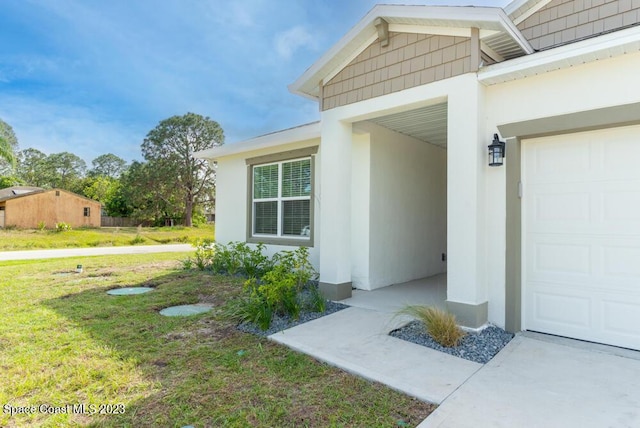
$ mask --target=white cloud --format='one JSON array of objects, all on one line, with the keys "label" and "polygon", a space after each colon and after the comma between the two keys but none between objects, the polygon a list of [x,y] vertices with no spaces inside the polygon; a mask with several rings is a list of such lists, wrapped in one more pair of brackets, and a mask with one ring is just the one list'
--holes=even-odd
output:
[{"label": "white cloud", "polygon": [[275,39],[275,47],[276,51],[282,58],[289,59],[297,49],[305,47],[315,48],[315,41],[313,36],[304,26],[296,26],[286,31],[276,34]]}]

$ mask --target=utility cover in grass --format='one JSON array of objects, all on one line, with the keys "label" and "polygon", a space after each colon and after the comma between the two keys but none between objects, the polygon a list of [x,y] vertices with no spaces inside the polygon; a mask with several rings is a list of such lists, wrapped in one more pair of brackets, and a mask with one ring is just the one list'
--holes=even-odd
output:
[{"label": "utility cover in grass", "polygon": [[191,305],[184,305],[169,307],[164,309],[160,311],[160,314],[166,316],[188,316],[195,315],[207,312],[211,310],[213,306],[206,304],[193,304]]},{"label": "utility cover in grass", "polygon": [[126,287],[124,288],[120,288],[109,290],[108,289],[107,294],[114,295],[131,295],[142,294],[154,290],[150,287]]}]

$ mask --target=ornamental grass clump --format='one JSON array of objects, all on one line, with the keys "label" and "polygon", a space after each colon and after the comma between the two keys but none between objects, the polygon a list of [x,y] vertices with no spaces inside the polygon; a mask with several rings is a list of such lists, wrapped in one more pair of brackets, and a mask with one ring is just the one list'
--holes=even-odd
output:
[{"label": "ornamental grass clump", "polygon": [[435,307],[415,305],[411,305],[406,307],[399,312],[416,318],[422,322],[426,331],[436,342],[445,347],[452,347],[457,346],[466,333],[458,326],[454,315]]}]

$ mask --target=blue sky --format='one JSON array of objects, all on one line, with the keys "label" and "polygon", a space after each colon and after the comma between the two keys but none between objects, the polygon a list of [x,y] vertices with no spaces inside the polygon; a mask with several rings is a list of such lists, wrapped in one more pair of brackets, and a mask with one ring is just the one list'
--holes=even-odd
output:
[{"label": "blue sky", "polygon": [[[47,153],[71,151],[89,162],[103,153],[113,153],[129,161],[141,158],[140,146],[146,134],[163,119],[188,112],[202,114],[219,122],[225,131],[227,143],[319,119],[317,103],[289,93],[287,87],[367,13],[378,2],[371,0],[3,0],[0,18],[0,117],[14,128],[22,149],[32,147]],[[494,0],[388,1],[383,3],[505,6],[509,1]]]}]

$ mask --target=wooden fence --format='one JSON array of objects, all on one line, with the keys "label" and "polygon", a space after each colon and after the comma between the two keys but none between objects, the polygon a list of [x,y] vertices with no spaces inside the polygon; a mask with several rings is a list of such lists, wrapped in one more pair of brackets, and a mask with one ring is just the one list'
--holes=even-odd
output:
[{"label": "wooden fence", "polygon": [[131,218],[123,217],[119,217],[101,216],[101,227],[134,227],[143,222],[137,221]]}]

